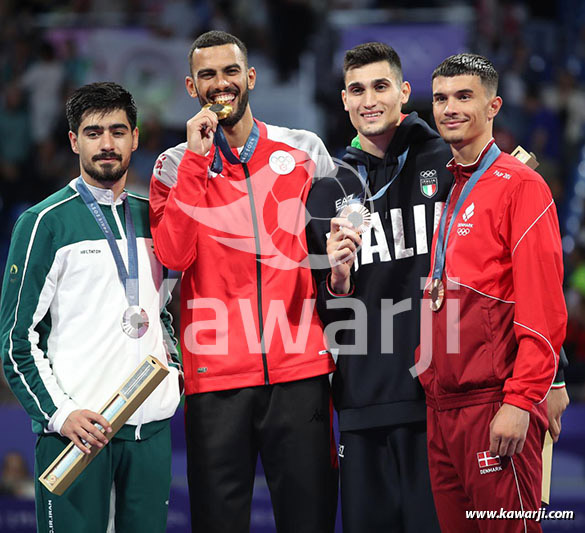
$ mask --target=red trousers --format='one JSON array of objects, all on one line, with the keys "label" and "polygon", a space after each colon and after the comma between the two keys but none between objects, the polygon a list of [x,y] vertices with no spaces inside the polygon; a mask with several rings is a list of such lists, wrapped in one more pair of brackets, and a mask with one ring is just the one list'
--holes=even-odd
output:
[{"label": "red trousers", "polygon": [[429,470],[434,500],[442,533],[501,533],[542,532],[540,524],[530,519],[468,519],[465,511],[516,511],[537,511],[541,506],[542,448],[548,424],[546,414],[546,401],[535,407],[530,417],[530,423],[523,451],[510,457],[492,458],[489,452],[489,425],[500,406],[500,402],[440,411],[427,408]]}]

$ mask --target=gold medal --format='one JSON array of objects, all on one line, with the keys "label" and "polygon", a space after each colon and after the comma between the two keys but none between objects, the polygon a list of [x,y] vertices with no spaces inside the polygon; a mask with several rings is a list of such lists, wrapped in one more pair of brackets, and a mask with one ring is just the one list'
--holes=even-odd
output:
[{"label": "gold medal", "polygon": [[233,110],[232,106],[226,104],[226,105],[215,103],[213,104],[209,103],[205,105],[204,104],[203,109],[209,109],[216,114],[219,120],[222,120],[226,118],[231,114]]},{"label": "gold medal", "polygon": [[445,292],[443,282],[439,279],[433,279],[429,290],[430,300],[430,306],[431,310],[435,312],[439,311],[442,306],[444,298]]}]

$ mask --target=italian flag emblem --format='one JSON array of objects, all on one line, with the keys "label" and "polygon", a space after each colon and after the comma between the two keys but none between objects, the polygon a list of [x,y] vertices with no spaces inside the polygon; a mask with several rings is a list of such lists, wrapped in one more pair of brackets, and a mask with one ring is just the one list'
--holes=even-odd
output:
[{"label": "italian flag emblem", "polygon": [[[438,189],[438,182],[436,174],[436,171],[432,170],[433,171],[427,171],[421,172],[420,185],[422,194],[428,198],[433,197],[436,193]],[[425,173],[427,177],[423,176]],[[427,175],[432,174],[429,176]]]}]

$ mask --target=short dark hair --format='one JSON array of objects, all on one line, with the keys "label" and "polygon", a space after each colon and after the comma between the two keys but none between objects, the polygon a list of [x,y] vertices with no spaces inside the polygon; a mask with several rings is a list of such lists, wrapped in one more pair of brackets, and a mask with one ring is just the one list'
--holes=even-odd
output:
[{"label": "short dark hair", "polygon": [[190,70],[192,63],[192,57],[196,49],[206,48],[216,46],[220,46],[228,44],[234,44],[239,48],[243,55],[246,66],[248,62],[248,57],[247,48],[241,40],[235,36],[226,32],[217,30],[212,30],[201,35],[193,42],[188,57]]},{"label": "short dark hair", "polygon": [[439,76],[444,77],[453,77],[463,75],[475,75],[480,77],[481,82],[489,93],[497,94],[499,76],[492,62],[485,57],[477,54],[465,53],[460,54],[453,55],[444,60],[434,71],[432,75],[432,80]]},{"label": "short dark hair", "polygon": [[132,131],[136,127],[137,121],[137,109],[132,95],[121,86],[112,82],[98,82],[82,86],[74,91],[72,95],[68,98],[66,105],[66,115],[71,132],[77,133],[84,116],[87,112],[100,112],[104,114],[117,110],[125,110]]},{"label": "short dark hair", "polygon": [[373,63],[386,60],[399,76],[400,82],[403,80],[403,75],[400,57],[392,47],[384,43],[378,42],[369,42],[356,46],[345,53],[343,67],[343,72],[344,78],[349,70],[367,65]]}]

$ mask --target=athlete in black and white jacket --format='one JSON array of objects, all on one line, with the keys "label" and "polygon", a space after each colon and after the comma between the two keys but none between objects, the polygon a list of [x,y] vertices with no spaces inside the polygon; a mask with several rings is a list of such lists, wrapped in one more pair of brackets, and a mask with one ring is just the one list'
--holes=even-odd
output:
[{"label": "athlete in black and white jacket", "polygon": [[[433,232],[453,179],[445,166],[451,155],[449,148],[434,130],[414,113],[403,115],[400,110],[410,94],[409,83],[403,82],[400,61],[393,49],[381,43],[368,43],[346,53],[344,104],[358,135],[344,156],[336,177],[317,180],[310,193],[307,206],[310,216],[308,239],[318,290],[318,308],[332,347],[340,350],[333,380],[334,401],[339,414],[343,529],[345,533],[388,531],[438,531],[428,474],[426,447],[426,411],[424,393],[418,381],[410,373],[419,339],[421,284],[429,272],[429,254]],[[360,203],[371,212],[370,227],[359,236],[354,232],[330,222],[347,204]],[[324,257],[328,253],[340,263],[332,269]],[[357,251],[352,260],[347,254],[355,247]]]}]

